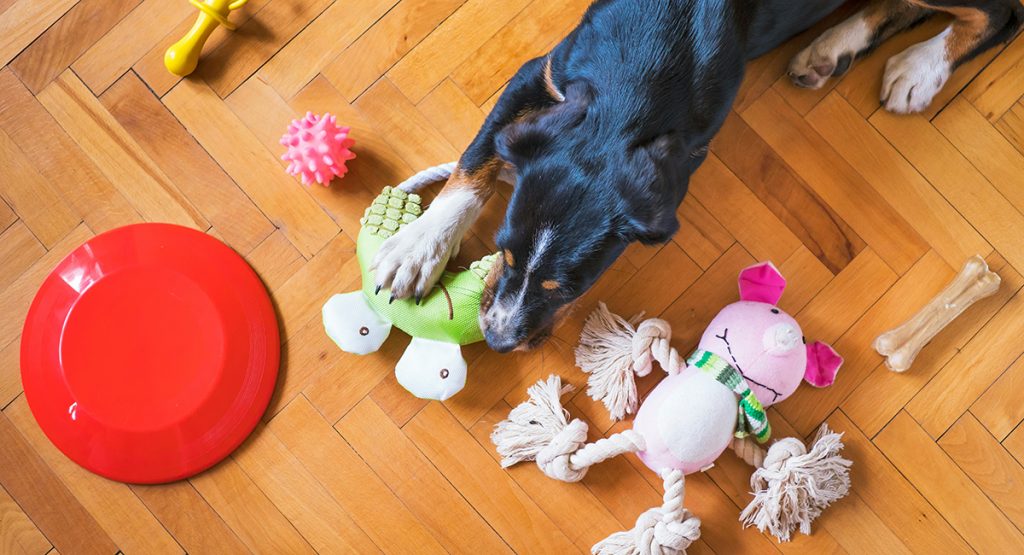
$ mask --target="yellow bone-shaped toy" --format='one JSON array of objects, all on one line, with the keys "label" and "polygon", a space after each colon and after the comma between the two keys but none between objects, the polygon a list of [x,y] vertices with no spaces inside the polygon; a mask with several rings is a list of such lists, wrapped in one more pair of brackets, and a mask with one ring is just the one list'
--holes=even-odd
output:
[{"label": "yellow bone-shaped toy", "polygon": [[166,51],[164,59],[165,65],[168,70],[178,76],[186,76],[193,72],[197,66],[200,54],[206,41],[218,25],[222,25],[229,30],[234,30],[236,26],[227,19],[230,12],[245,5],[249,0],[207,0],[203,3],[199,0],[189,0],[191,4],[200,10],[196,22],[185,36]]}]

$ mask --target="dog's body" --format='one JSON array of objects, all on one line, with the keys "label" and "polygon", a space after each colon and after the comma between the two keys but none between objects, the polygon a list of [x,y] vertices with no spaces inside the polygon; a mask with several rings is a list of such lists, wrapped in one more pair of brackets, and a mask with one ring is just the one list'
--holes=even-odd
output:
[{"label": "dog's body", "polygon": [[[578,27],[546,56],[526,63],[509,83],[452,177],[427,212],[384,245],[375,261],[379,286],[390,288],[394,298],[424,295],[433,284],[494,188],[498,172],[506,162],[516,167],[517,185],[496,241],[504,256],[489,277],[480,322],[490,347],[499,351],[532,347],[546,338],[566,306],[585,292],[631,242],[658,243],[671,239],[678,227],[675,211],[687,191],[688,180],[707,154],[707,145],[727,115],[742,78],[746,61],[771,49],[834,11],[844,0],[599,0],[590,8]],[[873,0],[859,13],[824,34],[791,62],[790,75],[800,86],[821,87],[828,77],[845,73],[853,59],[871,50],[881,41],[940,9],[957,17],[944,33],[893,58],[887,70],[882,102],[893,111],[906,112],[924,109],[957,65],[1016,32],[1024,16],[1019,0],[957,1]]]}]

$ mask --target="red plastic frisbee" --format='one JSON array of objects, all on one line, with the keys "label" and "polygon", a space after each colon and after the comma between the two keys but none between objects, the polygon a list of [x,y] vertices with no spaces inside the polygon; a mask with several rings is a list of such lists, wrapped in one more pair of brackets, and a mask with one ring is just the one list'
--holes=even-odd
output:
[{"label": "red plastic frisbee", "polygon": [[267,407],[276,380],[280,355],[279,332],[273,307],[261,280],[239,255],[217,240],[199,231],[168,224],[139,224],[116,229],[93,238],[68,255],[45,280],[31,305],[22,335],[21,370],[26,399],[42,430],[63,453],[86,469],[115,480],[134,483],[160,483],[186,478],[212,466],[233,451],[253,430]]}]

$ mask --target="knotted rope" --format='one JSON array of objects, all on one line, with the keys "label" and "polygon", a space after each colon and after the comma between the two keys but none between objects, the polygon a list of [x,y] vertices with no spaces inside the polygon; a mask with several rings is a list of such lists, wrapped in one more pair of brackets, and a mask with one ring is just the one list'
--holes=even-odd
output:
[{"label": "knotted rope", "polygon": [[586,321],[576,353],[576,364],[588,375],[588,395],[603,402],[613,420],[619,420],[636,411],[638,403],[638,396],[634,375],[641,377],[648,375],[656,361],[671,376],[685,368],[685,361],[671,345],[671,326],[666,321],[658,319],[648,319],[636,325],[643,315],[638,315],[628,321],[610,311],[602,301]]},{"label": "knotted rope", "polygon": [[492,441],[503,458],[501,463],[504,468],[525,460],[534,460],[547,476],[567,482],[575,482],[581,480],[590,466],[624,453],[644,450],[644,439],[636,432],[628,430],[591,443],[587,442],[588,425],[578,418],[568,422],[568,413],[561,405],[560,396],[573,390],[571,385],[562,386],[560,377],[553,375],[529,387],[529,399],[512,410],[508,418],[497,425],[491,436]]},{"label": "knotted rope", "polygon": [[849,469],[852,463],[839,455],[843,446],[840,434],[831,431],[825,423],[821,425],[810,450],[799,439],[785,438],[773,444],[750,479],[754,498],[740,516],[745,526],[753,525],[763,532],[767,530],[781,541],[789,541],[793,530],[797,528],[806,535],[811,532],[811,522],[821,514],[822,510],[846,495],[850,488]]},{"label": "knotted rope", "polygon": [[685,494],[685,477],[679,469],[662,472],[664,484],[663,506],[645,511],[637,519],[635,525],[631,530],[614,533],[594,546],[591,551],[595,555],[660,555],[684,553],[691,543],[699,538],[701,521],[683,506]]}]

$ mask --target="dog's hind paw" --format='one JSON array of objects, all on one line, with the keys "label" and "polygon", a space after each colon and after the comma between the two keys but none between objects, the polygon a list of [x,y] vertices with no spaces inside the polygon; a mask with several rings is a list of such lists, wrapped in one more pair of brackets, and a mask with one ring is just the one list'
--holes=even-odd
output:
[{"label": "dog's hind paw", "polygon": [[833,76],[837,77],[845,74],[858,54],[869,47],[874,33],[860,13],[827,30],[793,58],[789,64],[788,73],[794,84],[802,88],[819,89]]}]

